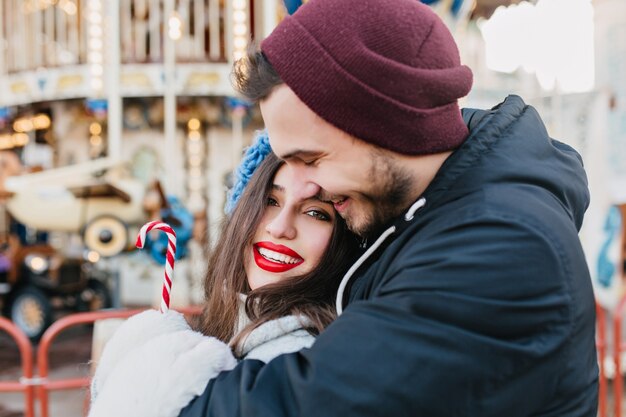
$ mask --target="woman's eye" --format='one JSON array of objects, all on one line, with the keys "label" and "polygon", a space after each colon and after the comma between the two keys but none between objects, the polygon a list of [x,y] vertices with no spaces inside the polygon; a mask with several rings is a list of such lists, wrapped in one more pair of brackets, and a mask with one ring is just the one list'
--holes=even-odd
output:
[{"label": "woman's eye", "polygon": [[305,213],[305,214],[318,220],[324,221],[328,221],[330,220],[330,216],[326,213],[322,211],[318,210],[310,210],[306,212]]},{"label": "woman's eye", "polygon": [[278,206],[278,204],[277,200],[271,197],[268,197],[267,202],[267,206]]}]

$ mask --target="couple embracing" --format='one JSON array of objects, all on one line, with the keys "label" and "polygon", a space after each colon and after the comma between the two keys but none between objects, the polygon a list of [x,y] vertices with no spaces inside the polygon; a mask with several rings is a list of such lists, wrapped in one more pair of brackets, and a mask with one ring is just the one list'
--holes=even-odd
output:
[{"label": "couple embracing", "polygon": [[248,151],[232,194],[220,240],[211,252],[205,285],[206,305],[201,322],[192,327],[173,311],[164,318],[151,311],[129,319],[107,346],[93,380],[90,416],[177,416],[596,416],[598,372],[594,335],[595,311],[591,282],[578,234],[590,198],[580,156],[571,147],[550,138],[537,112],[514,95],[490,110],[460,109],[457,102],[471,90],[472,72],[461,63],[456,45],[444,23],[429,8],[414,0],[311,0],[286,19],[233,70],[237,88],[248,99],[259,102],[266,128]]}]

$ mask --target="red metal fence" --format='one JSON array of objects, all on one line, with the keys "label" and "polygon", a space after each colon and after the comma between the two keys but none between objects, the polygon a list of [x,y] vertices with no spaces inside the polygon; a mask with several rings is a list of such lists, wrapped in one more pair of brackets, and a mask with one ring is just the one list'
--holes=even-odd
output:
[{"label": "red metal fence", "polygon": [[39,344],[37,351],[37,358],[38,372],[40,380],[38,387],[36,396],[40,404],[41,417],[49,417],[49,392],[60,390],[88,388],[90,383],[90,377],[85,377],[67,378],[52,380],[48,379],[49,373],[49,349],[54,339],[62,332],[77,325],[93,323],[98,320],[117,318],[127,318],[142,311],[143,310],[117,310],[113,311],[102,311],[74,314],[62,318],[54,322],[51,326],[44,334]]},{"label": "red metal fence", "polygon": [[24,391],[25,403],[24,413],[25,417],[34,417],[34,395],[33,362],[33,349],[29,339],[22,331],[9,320],[0,316],[0,329],[10,335],[16,343],[19,349],[22,368],[22,377],[16,381],[0,381],[0,392],[15,392]]},{"label": "red metal fence", "polygon": [[[29,339],[20,329],[7,319],[0,317],[0,330],[5,331],[15,340],[19,349],[22,365],[22,377],[15,381],[0,381],[0,392],[24,392],[25,402],[24,417],[34,417],[35,401],[39,401],[41,417],[49,417],[49,393],[52,391],[78,389],[89,389],[90,377],[81,377],[49,379],[49,351],[52,343],[60,333],[74,326],[93,323],[99,320],[118,318],[127,318],[144,310],[137,309],[133,310],[106,310],[94,312],[72,314],[55,321],[44,334],[37,348],[37,362],[38,376],[33,377],[33,348]],[[175,309],[189,316],[201,314],[201,307],[195,306]]]},{"label": "red metal fence", "polygon": [[[624,350],[626,350],[626,345],[622,339],[622,322],[624,313],[624,309],[626,306],[626,296],[620,300],[620,301],[617,307],[613,313],[613,354],[615,370],[615,375],[621,375],[622,370],[621,355]],[[613,417],[622,417],[623,378],[619,377],[615,377],[613,386],[614,394],[614,410]]]}]

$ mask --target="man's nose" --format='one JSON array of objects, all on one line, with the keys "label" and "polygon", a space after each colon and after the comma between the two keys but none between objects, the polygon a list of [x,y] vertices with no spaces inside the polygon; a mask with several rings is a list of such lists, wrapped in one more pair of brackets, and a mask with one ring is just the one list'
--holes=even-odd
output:
[{"label": "man's nose", "polygon": [[294,222],[295,221],[294,216],[290,213],[283,207],[280,212],[272,219],[266,224],[266,232],[270,234],[273,238],[278,239],[294,239],[297,235],[297,231]]},{"label": "man's nose", "polygon": [[307,167],[290,165],[290,169],[292,177],[292,184],[294,192],[294,198],[297,200],[305,200],[316,196],[321,192],[321,187],[311,180],[313,179],[307,173]]}]

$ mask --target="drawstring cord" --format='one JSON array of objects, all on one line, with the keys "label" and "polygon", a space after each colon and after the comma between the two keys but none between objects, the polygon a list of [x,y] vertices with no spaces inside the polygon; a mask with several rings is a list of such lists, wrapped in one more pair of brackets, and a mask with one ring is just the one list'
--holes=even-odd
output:
[{"label": "drawstring cord", "polygon": [[414,217],[416,211],[423,207],[426,203],[426,199],[422,197],[422,198],[418,199],[409,209],[405,215],[404,217],[406,221],[411,221]]},{"label": "drawstring cord", "polygon": [[[396,231],[396,226],[391,226],[380,235],[379,237],[352,266],[343,277],[338,289],[336,300],[336,306],[337,316],[341,315],[343,311],[343,295],[346,287],[351,277],[358,269],[380,246],[388,237]],[[404,217],[405,221],[411,221],[414,217],[416,211],[423,207],[427,201],[422,197],[415,202],[408,210]]]},{"label": "drawstring cord", "polygon": [[381,235],[367,250],[352,266],[347,272],[344,276],[340,284],[337,295],[336,302],[336,310],[338,316],[342,314],[343,309],[342,304],[343,294],[346,286],[349,280],[354,273],[365,261],[383,242],[388,236],[395,232],[396,228],[392,226],[386,230]]}]

